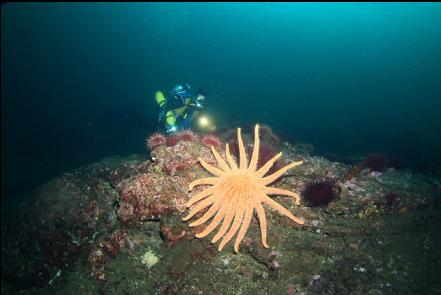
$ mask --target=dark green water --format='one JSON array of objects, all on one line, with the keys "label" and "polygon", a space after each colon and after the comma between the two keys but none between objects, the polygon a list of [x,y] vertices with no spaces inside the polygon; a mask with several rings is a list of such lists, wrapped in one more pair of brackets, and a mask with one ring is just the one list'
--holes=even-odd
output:
[{"label": "dark green water", "polygon": [[[208,108],[219,127],[245,126],[259,122],[269,125],[289,141],[313,143],[318,154],[334,153],[345,156],[364,155],[370,152],[384,152],[400,157],[408,167],[425,171],[438,160],[441,147],[441,8],[441,4],[300,4],[147,4],[113,4],[5,4],[1,11],[1,147],[2,197],[11,198],[66,171],[106,156],[145,153],[144,137],[157,129],[157,111],[152,94],[159,89],[168,89],[180,82],[189,82],[194,88],[205,87],[209,94]],[[130,110],[137,114],[124,121],[112,121],[105,115],[116,110]]]}]

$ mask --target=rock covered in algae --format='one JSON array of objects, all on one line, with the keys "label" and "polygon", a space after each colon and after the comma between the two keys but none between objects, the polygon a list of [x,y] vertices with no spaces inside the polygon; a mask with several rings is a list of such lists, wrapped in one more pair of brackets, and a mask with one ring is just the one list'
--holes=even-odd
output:
[{"label": "rock covered in algae", "polygon": [[[44,294],[50,292],[65,294],[242,294],[383,294],[436,293],[439,288],[440,252],[441,240],[438,229],[441,225],[440,180],[435,178],[403,170],[387,169],[377,174],[365,168],[349,178],[344,178],[351,166],[311,155],[312,148],[293,147],[288,143],[281,145],[287,162],[303,158],[305,163],[278,181],[274,186],[298,192],[302,191],[306,184],[317,179],[333,179],[340,188],[340,194],[325,207],[313,208],[304,203],[298,208],[289,197],[274,196],[280,203],[294,214],[302,215],[307,222],[303,227],[294,227],[276,212],[267,209],[269,250],[262,247],[258,222],[254,219],[243,241],[240,254],[234,255],[230,245],[220,254],[209,239],[194,239],[194,232],[202,228],[190,228],[181,219],[185,210],[183,205],[189,198],[187,191],[188,183],[203,176],[209,176],[197,163],[198,156],[215,165],[209,149],[199,142],[183,141],[171,146],[164,145],[155,148],[151,162],[144,157],[111,158],[63,175],[41,187],[35,194],[37,201],[22,212],[26,217],[2,233],[2,292],[13,293],[25,287],[27,294]],[[387,197],[392,192],[396,195],[392,205]],[[25,231],[26,238],[16,233]],[[141,259],[148,253],[145,262]]]}]

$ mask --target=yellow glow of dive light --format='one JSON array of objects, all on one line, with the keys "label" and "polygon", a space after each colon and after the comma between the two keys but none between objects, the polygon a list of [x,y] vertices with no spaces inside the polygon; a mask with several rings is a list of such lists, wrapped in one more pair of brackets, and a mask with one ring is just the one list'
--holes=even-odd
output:
[{"label": "yellow glow of dive light", "polygon": [[205,128],[207,128],[210,124],[210,120],[205,116],[201,116],[199,119],[199,126]]}]

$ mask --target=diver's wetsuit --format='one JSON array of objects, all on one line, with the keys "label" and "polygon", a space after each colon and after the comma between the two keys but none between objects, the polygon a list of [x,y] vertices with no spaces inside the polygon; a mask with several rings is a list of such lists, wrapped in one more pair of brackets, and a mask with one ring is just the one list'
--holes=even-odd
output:
[{"label": "diver's wetsuit", "polygon": [[167,133],[190,128],[192,120],[199,112],[204,107],[195,100],[195,95],[187,90],[183,90],[173,95],[169,95],[166,99],[162,92],[158,91],[155,95],[157,103],[161,108],[159,119],[160,123],[161,122],[165,121],[165,129]]}]

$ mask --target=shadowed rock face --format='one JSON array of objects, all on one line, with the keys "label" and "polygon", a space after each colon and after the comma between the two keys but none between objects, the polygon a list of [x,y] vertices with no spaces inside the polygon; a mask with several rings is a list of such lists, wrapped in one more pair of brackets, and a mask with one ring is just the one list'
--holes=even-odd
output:
[{"label": "shadowed rock face", "polygon": [[[433,293],[437,290],[440,265],[440,189],[438,180],[408,171],[385,170],[381,173],[373,173],[367,168],[348,180],[344,178],[350,166],[301,153],[305,162],[273,186],[300,193],[306,184],[318,178],[333,178],[341,191],[339,198],[331,201],[326,208],[312,208],[305,205],[296,206],[292,198],[277,196],[273,198],[293,213],[302,216],[307,222],[303,227],[296,227],[293,222],[267,208],[269,250],[262,247],[258,222],[254,218],[241,245],[241,252],[235,255],[230,244],[221,254],[210,242],[212,236],[202,240],[194,238],[194,234],[203,230],[204,226],[190,228],[181,220],[187,210],[183,205],[189,198],[187,191],[189,182],[210,175],[196,162],[199,156],[212,165],[216,165],[209,149],[199,142],[183,141],[170,146],[157,147],[152,153],[152,162],[141,156],[122,158],[110,158],[63,175],[40,187],[34,194],[35,201],[23,207],[21,219],[8,224],[2,222],[2,293],[14,294],[26,288],[27,294],[46,294],[49,288],[60,294],[80,293],[105,294],[236,294],[240,289],[243,294],[306,294]],[[298,160],[298,149],[288,144],[283,146],[284,157],[288,162]],[[147,252],[159,261],[149,268],[141,261]],[[393,207],[386,196],[394,191]]]}]

